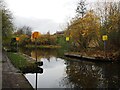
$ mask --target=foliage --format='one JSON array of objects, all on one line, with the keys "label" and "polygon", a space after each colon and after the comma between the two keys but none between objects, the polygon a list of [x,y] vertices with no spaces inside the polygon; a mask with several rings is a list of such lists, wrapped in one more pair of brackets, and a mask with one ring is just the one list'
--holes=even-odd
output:
[{"label": "foliage", "polygon": [[37,40],[37,44],[40,45],[56,45],[56,36],[55,35],[45,34],[46,35],[41,35]]},{"label": "foliage", "polygon": [[57,38],[57,42],[56,40],[57,45],[59,45],[63,47],[61,48],[67,49],[67,45],[68,47],[66,40],[65,42],[65,37],[61,35],[59,36],[58,34]]},{"label": "foliage", "polygon": [[18,28],[17,32],[14,33],[19,36],[20,35],[25,34],[29,36],[30,38],[32,33],[32,28],[28,26],[25,26]]},{"label": "foliage", "polygon": [[25,26],[18,28],[16,32],[15,31],[13,37],[16,37],[14,38],[19,37],[19,45],[23,46],[24,45],[32,43],[31,42],[31,40],[32,28],[28,26]]},{"label": "foliage", "polygon": [[19,36],[20,40],[19,41],[19,45],[23,46],[31,42],[31,41],[30,37],[25,34],[23,34]]},{"label": "foliage", "polygon": [[74,43],[74,45],[75,45],[82,48],[87,48],[89,45],[90,41],[94,39],[95,41],[95,39],[97,40],[99,36],[99,32],[98,34],[100,26],[100,22],[99,18],[95,15],[93,11],[88,11],[90,12],[86,12],[88,13],[82,18],[77,19],[73,20],[70,26],[69,25],[69,30],[66,31],[69,32],[69,35],[72,39],[72,43]]},{"label": "foliage", "polygon": [[[40,37],[36,39],[37,45],[57,45],[57,41],[56,43],[57,39],[56,35],[51,35],[48,33],[46,34],[44,34],[40,35]],[[35,45],[35,39],[32,38],[28,35],[21,33],[16,32],[15,35],[16,36],[20,38],[19,43],[20,46],[25,46],[30,44],[31,45]]]},{"label": "foliage", "polygon": [[109,41],[111,45],[115,47],[119,47],[120,45],[120,1],[117,5],[117,3],[114,3],[109,6],[111,6],[111,10],[110,8],[108,19],[107,26],[106,27],[108,28],[107,32],[108,30],[108,34],[110,38],[109,37],[110,40]]},{"label": "foliage", "polygon": [[[106,41],[108,46],[109,46],[108,49],[114,49],[119,50],[120,42],[120,2],[102,2],[104,3],[97,4],[96,8],[92,10],[88,10],[86,13],[84,13],[83,17],[76,17],[70,21],[70,22],[65,33],[65,36],[69,36],[71,41],[70,42],[71,46],[78,49],[75,49],[79,51],[82,49],[86,49],[85,50],[89,48],[90,47],[95,47],[99,49],[103,49],[103,43],[102,36],[106,34],[107,36],[108,34],[108,40]],[[82,2],[77,5],[78,12],[76,13],[82,14],[80,13],[83,7],[85,8],[85,2],[80,1]]]},{"label": "foliage", "polygon": [[10,39],[13,32],[14,28],[12,20],[12,16],[11,12],[7,9],[4,2],[2,1],[0,1],[0,8],[2,15],[2,34],[3,44],[7,43],[6,44],[11,41],[10,40]]}]

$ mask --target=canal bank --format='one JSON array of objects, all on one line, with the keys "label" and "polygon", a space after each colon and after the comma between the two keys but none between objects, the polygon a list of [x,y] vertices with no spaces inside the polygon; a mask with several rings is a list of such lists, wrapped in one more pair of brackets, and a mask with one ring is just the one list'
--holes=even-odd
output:
[{"label": "canal bank", "polygon": [[116,52],[112,51],[108,52],[100,51],[89,51],[83,52],[85,51],[81,52],[72,52],[64,53],[64,56],[72,58],[76,58],[81,60],[85,60],[97,62],[114,62],[119,61],[120,53],[120,52]]},{"label": "canal bank", "polygon": [[20,71],[13,66],[6,54],[7,53],[3,51],[2,56],[2,86],[3,90],[7,88],[14,88],[25,89],[29,88],[29,89],[33,90],[32,86],[30,84],[27,79],[26,79],[22,73],[20,73]]}]

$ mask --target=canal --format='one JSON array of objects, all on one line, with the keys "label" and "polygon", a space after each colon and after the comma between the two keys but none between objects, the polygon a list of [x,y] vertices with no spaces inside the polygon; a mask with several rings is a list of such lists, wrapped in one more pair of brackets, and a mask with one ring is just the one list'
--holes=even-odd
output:
[{"label": "canal", "polygon": [[[42,73],[25,73],[24,75],[28,81],[29,81],[33,88],[71,88],[120,88],[120,63],[113,63],[111,62],[107,63],[99,62],[100,63],[94,62],[86,61],[74,59],[67,58],[63,57],[64,50],[56,49],[38,49],[37,52],[38,57],[38,61],[43,61],[43,65],[39,67],[44,70],[43,71]],[[34,58],[35,58],[35,50],[29,49],[22,49],[19,51]]]}]

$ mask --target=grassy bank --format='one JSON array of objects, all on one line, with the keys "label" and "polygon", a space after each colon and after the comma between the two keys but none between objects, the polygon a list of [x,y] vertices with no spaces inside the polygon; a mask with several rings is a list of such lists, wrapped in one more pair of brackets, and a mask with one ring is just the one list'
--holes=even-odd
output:
[{"label": "grassy bank", "polygon": [[15,67],[23,72],[24,72],[29,69],[31,69],[31,70],[36,67],[35,63],[31,61],[31,62],[27,60],[24,56],[18,53],[8,52],[7,53],[8,58],[12,61],[11,62]]},{"label": "grassy bank", "polygon": [[[37,48],[61,48],[61,46],[55,45],[37,45]],[[24,47],[29,48],[35,48],[35,45],[27,45]]]}]

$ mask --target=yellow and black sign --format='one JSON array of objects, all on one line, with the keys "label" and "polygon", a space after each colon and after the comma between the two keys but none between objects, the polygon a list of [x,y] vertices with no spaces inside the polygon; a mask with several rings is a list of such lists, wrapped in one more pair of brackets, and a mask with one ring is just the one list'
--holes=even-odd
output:
[{"label": "yellow and black sign", "polygon": [[69,41],[69,37],[66,37],[66,41]]},{"label": "yellow and black sign", "polygon": [[104,41],[108,40],[108,36],[107,35],[103,35],[102,38],[103,42]]}]

